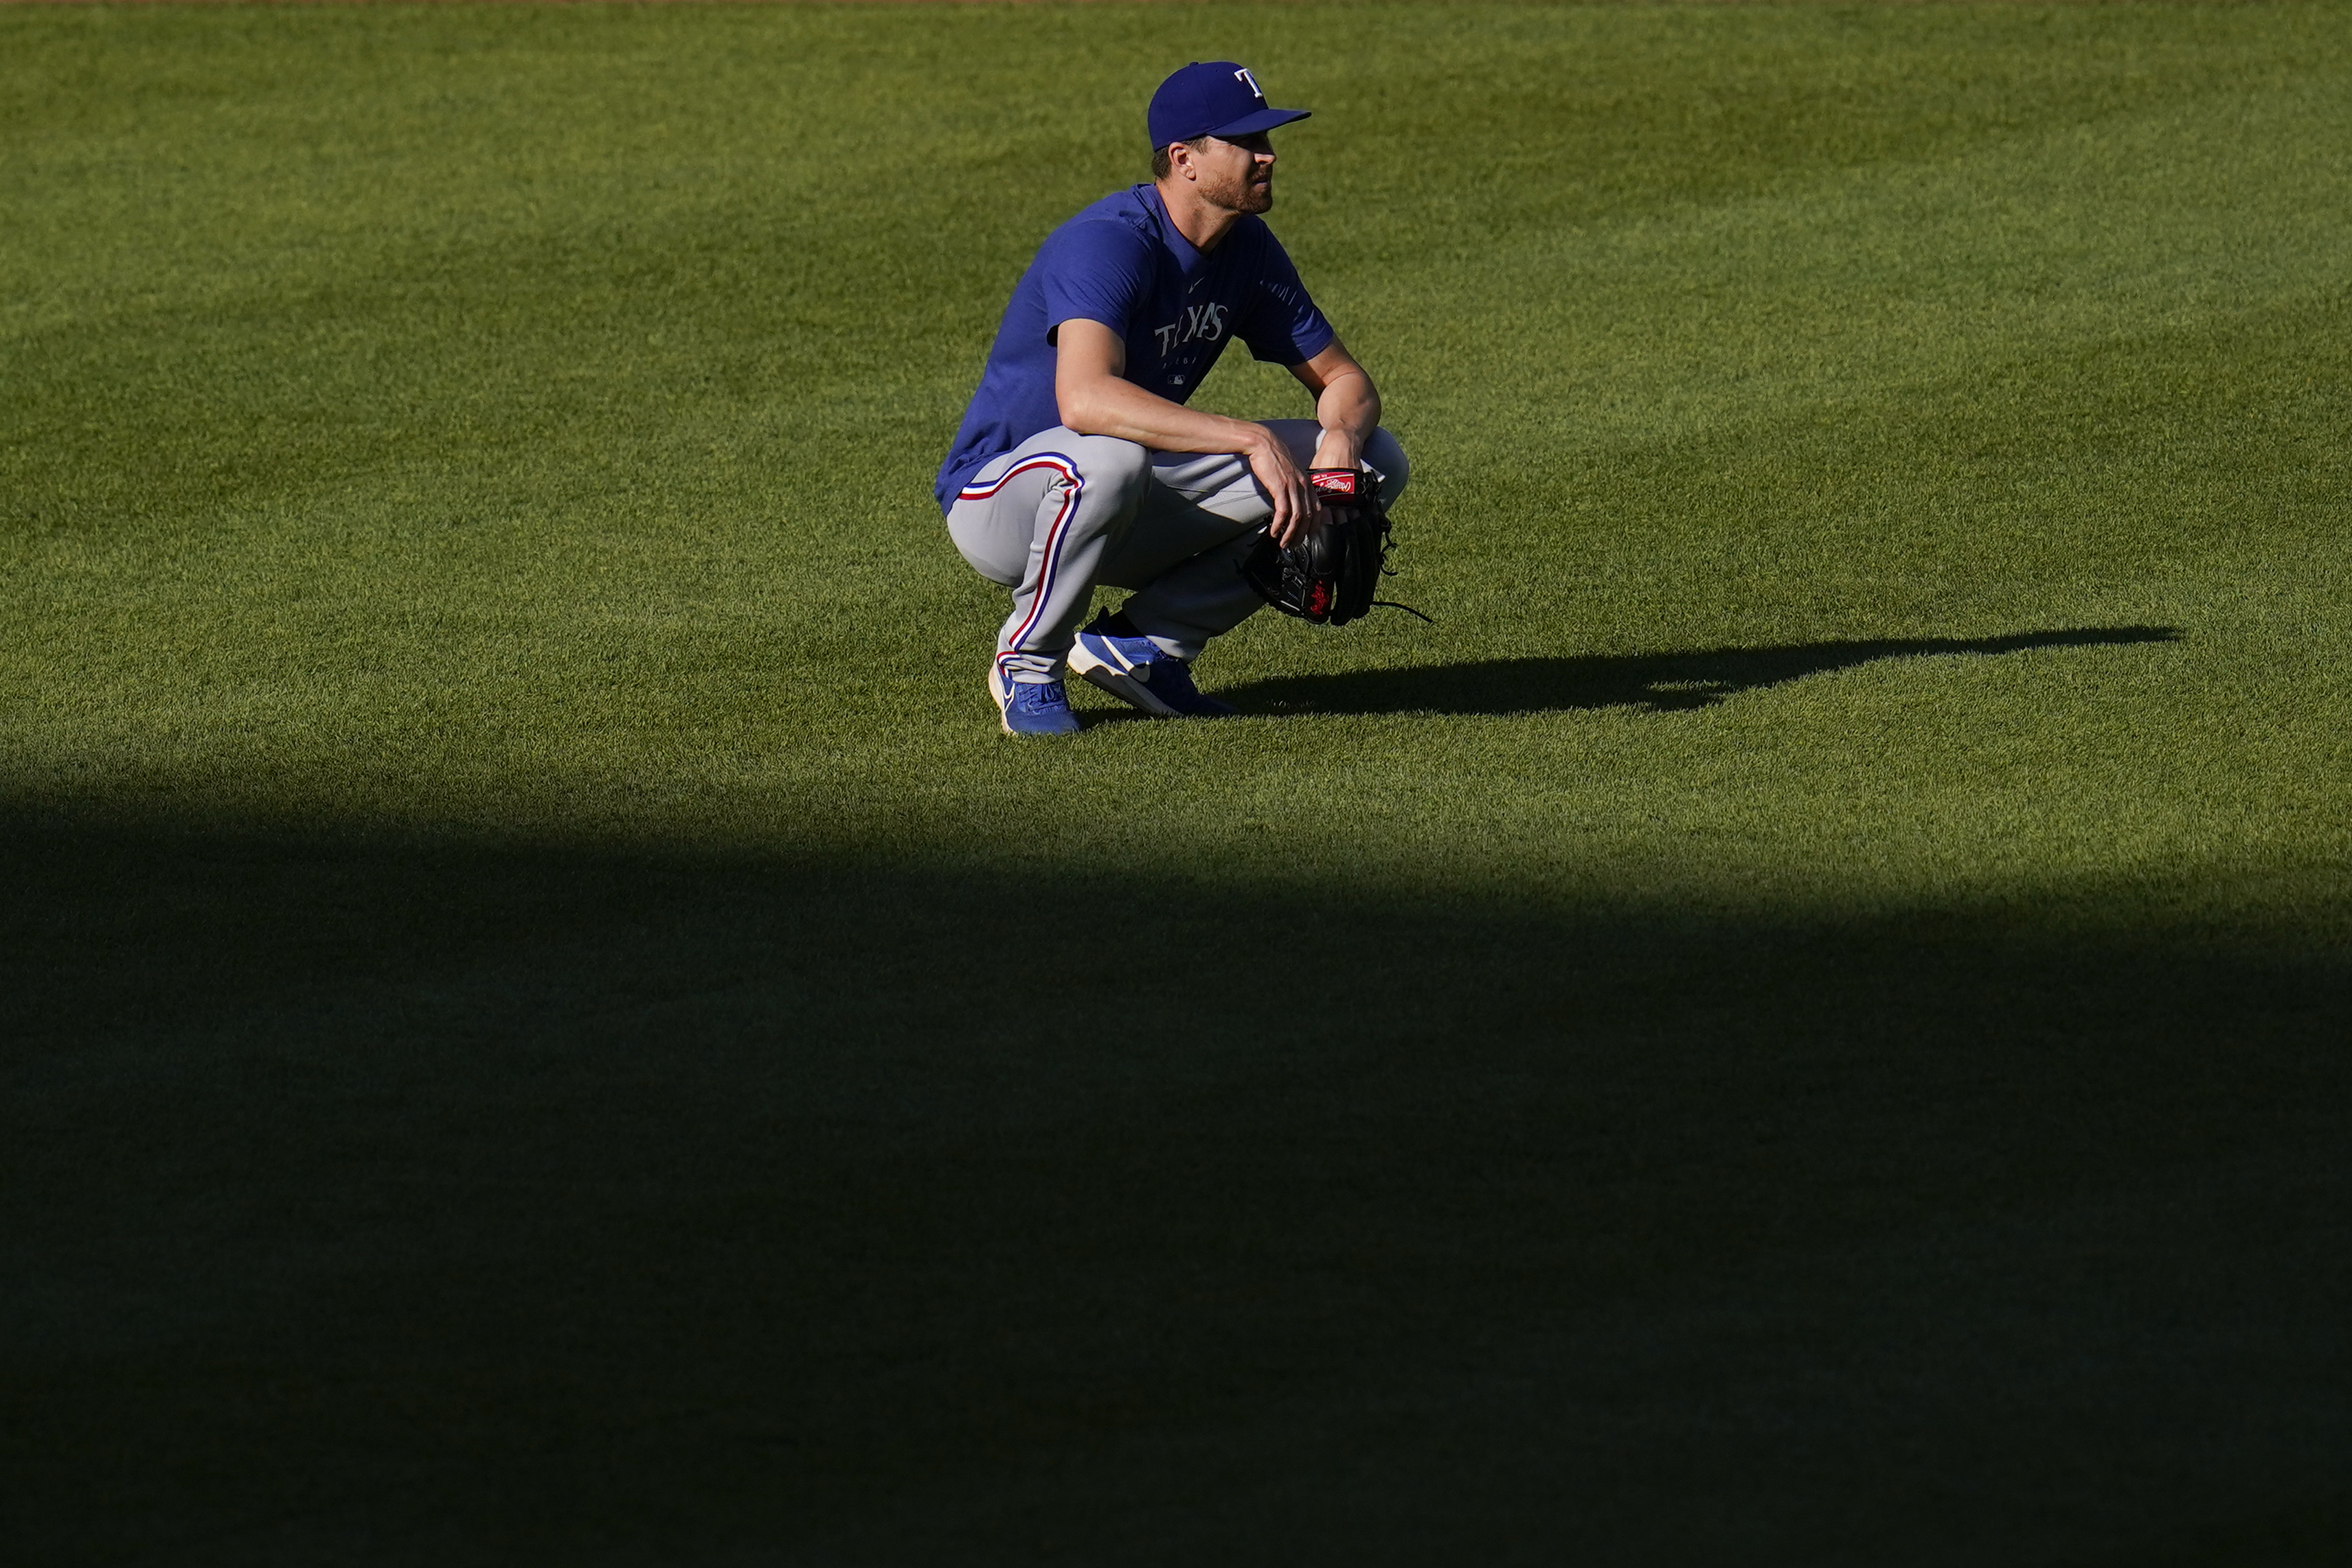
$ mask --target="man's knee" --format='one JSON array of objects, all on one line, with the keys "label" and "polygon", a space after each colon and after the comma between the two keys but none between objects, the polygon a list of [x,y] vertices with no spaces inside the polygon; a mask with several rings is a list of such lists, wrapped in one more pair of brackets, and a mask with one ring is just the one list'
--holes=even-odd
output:
[{"label": "man's knee", "polygon": [[1364,446],[1364,462],[1381,476],[1381,497],[1383,507],[1393,506],[1410,480],[1410,464],[1400,443],[1384,426],[1376,430]]},{"label": "man's knee", "polygon": [[1138,492],[1151,471],[1151,452],[1139,444],[1109,436],[1073,434],[1066,444],[1086,486],[1108,499],[1126,499]]}]

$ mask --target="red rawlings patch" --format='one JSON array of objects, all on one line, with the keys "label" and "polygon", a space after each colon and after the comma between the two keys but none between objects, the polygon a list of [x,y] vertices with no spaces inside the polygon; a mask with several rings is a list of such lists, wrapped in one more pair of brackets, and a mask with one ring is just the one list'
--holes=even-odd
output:
[{"label": "red rawlings patch", "polygon": [[1352,496],[1360,493],[1360,476],[1356,472],[1345,470],[1324,470],[1314,472],[1309,476],[1312,487],[1319,491]]}]

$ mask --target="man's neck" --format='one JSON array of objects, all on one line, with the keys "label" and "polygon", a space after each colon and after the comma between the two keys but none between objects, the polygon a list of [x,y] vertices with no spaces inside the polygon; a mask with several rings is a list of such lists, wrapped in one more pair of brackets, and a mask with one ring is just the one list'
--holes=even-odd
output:
[{"label": "man's neck", "polygon": [[1154,182],[1171,223],[1195,250],[1205,255],[1222,242],[1243,214],[1238,212],[1213,205],[1200,199],[1191,182],[1162,181]]}]

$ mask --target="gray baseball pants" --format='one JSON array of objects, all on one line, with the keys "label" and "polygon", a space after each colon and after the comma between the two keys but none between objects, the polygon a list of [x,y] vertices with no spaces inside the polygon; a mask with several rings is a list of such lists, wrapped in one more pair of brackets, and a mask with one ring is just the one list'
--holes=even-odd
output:
[{"label": "gray baseball pants", "polygon": [[[1161,453],[1111,436],[1084,435],[1056,425],[979,469],[960,493],[947,517],[950,537],[963,558],[985,578],[1013,589],[1013,607],[997,639],[997,664],[1015,682],[1057,679],[1097,585],[1134,590],[1123,609],[1128,619],[1166,653],[1188,662],[1197,657],[1209,639],[1238,624],[1264,604],[1241,569],[1273,509],[1243,455]],[[1392,504],[1407,483],[1409,467],[1399,443],[1383,428],[1366,444],[1365,465],[1376,476],[1384,504]],[[1305,467],[1321,434],[1316,421],[1263,421]]]}]

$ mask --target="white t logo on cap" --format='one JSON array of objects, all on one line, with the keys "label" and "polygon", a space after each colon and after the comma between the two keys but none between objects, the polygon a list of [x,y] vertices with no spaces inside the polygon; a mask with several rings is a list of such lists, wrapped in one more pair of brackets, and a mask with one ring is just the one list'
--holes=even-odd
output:
[{"label": "white t logo on cap", "polygon": [[1263,102],[1265,98],[1263,91],[1249,70],[1245,67],[1235,70],[1233,75],[1247,86],[1256,99]]}]

